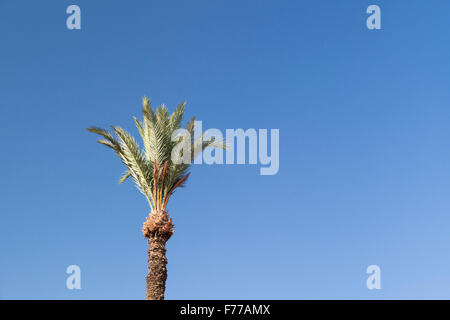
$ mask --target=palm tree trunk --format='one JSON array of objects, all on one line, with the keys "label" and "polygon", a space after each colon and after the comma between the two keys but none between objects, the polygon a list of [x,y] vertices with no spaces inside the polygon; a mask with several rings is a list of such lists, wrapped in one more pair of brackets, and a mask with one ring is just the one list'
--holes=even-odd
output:
[{"label": "palm tree trunk", "polygon": [[148,240],[149,245],[148,252],[148,274],[146,277],[146,300],[164,300],[165,286],[167,275],[167,269],[166,246],[165,248],[166,243],[172,235],[174,231],[174,226],[172,220],[166,211],[159,210],[150,213],[143,225],[143,234]]},{"label": "palm tree trunk", "polygon": [[165,283],[167,278],[167,270],[166,266],[167,262],[165,245],[167,240],[163,237],[156,236],[148,239],[149,246],[148,251],[148,274],[146,277],[146,300],[164,300],[165,287]]}]

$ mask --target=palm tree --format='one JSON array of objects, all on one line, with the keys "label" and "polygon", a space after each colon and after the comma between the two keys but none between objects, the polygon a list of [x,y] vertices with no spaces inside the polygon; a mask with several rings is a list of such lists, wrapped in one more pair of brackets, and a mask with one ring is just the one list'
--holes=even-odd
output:
[{"label": "palm tree", "polygon": [[188,172],[191,162],[173,160],[172,155],[183,157],[183,150],[190,150],[190,159],[192,160],[207,147],[214,147],[225,148],[225,143],[211,139],[204,139],[204,135],[194,140],[194,117],[186,124],[186,129],[189,134],[187,143],[189,148],[179,148],[179,143],[184,142],[182,136],[173,140],[172,136],[180,127],[186,103],[179,104],[173,114],[169,115],[167,108],[163,105],[157,108],[156,112],[152,109],[149,98],[143,97],[143,121],[133,118],[143,142],[143,150],[141,150],[135,139],[126,131],[120,127],[112,126],[113,134],[99,127],[91,127],[86,130],[104,137],[98,142],[114,150],[127,169],[119,181],[121,184],[131,176],[137,187],[146,198],[150,207],[150,212],[143,224],[142,232],[149,242],[148,257],[148,274],[146,278],[146,299],[163,301],[167,276],[166,266],[167,262],[165,245],[174,232],[174,224],[166,209],[168,201],[177,188],[183,187],[189,176]]}]

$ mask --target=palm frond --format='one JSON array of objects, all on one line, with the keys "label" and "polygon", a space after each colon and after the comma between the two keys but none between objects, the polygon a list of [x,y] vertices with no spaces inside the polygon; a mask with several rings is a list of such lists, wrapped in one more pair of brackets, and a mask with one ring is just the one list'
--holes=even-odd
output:
[{"label": "palm frond", "polygon": [[122,176],[119,181],[119,184],[121,184],[125,181],[130,177],[133,175],[131,173],[128,169]]},{"label": "palm frond", "polygon": [[123,152],[119,155],[122,161],[128,168],[139,189],[147,198],[150,203],[151,188],[149,182],[151,178],[150,169],[148,164],[145,160],[140,150],[138,145],[134,139],[130,134],[120,127],[112,127],[113,130],[119,138],[119,142]]}]

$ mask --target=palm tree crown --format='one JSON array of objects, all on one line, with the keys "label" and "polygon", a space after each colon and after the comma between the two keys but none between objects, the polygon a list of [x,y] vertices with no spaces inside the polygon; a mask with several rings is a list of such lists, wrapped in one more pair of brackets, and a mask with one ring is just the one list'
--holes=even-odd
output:
[{"label": "palm tree crown", "polygon": [[[178,153],[181,157],[183,150],[178,151],[174,148],[183,140],[182,136],[172,142],[172,134],[180,128],[186,102],[178,105],[175,111],[170,116],[165,105],[158,107],[156,112],[152,109],[149,98],[143,97],[143,122],[133,117],[143,143],[142,151],[135,139],[121,127],[112,126],[113,134],[99,127],[91,127],[86,129],[103,137],[98,142],[114,150],[127,169],[119,181],[120,184],[130,177],[132,177],[137,187],[146,197],[152,211],[165,211],[169,199],[177,188],[184,186],[189,175],[188,171],[191,163],[181,163],[172,160],[172,152]],[[204,134],[195,140],[194,135],[194,126],[195,116],[185,126],[190,135],[191,161],[208,146],[214,147],[225,148],[224,142],[213,139],[204,139]]]}]

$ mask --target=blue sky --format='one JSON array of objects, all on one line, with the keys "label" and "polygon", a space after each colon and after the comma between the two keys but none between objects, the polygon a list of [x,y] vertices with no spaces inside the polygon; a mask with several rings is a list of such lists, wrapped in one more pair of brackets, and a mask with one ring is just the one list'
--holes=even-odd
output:
[{"label": "blue sky", "polygon": [[[2,138],[0,193],[0,299],[143,299],[145,292],[147,243],[139,230],[149,210],[144,197],[138,193],[132,183],[116,184],[124,168],[112,152],[95,143],[95,137],[84,129],[91,125],[120,125],[135,133],[132,116],[139,116],[142,96],[149,95],[155,106],[164,103],[172,109],[180,101],[187,100],[186,116],[196,115],[205,128],[280,128],[280,170],[276,176],[260,176],[258,165],[194,165],[188,185],[171,199],[168,212],[174,217],[176,232],[168,243],[167,299],[313,299],[450,298],[450,57],[448,1],[128,1],[22,1],[0,0],[0,131]],[[72,3],[81,6],[82,30],[66,30],[66,7]],[[382,30],[367,30],[365,10],[371,3],[381,6]],[[73,264],[81,266],[82,290],[66,290],[66,267]],[[366,289],[366,267],[373,264],[381,266],[381,290]]]}]

